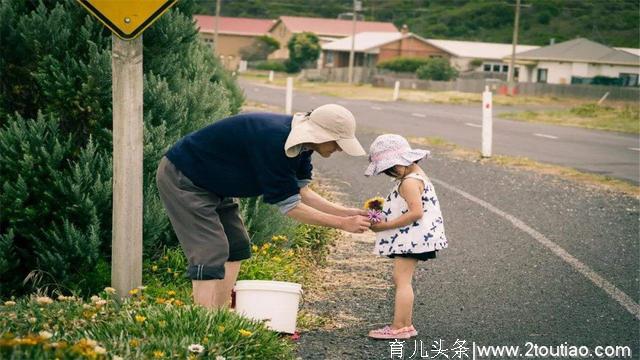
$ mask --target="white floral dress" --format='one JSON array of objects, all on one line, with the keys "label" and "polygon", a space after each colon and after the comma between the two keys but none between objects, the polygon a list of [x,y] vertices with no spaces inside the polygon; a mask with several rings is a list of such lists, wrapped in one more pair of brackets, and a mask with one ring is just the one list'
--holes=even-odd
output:
[{"label": "white floral dress", "polygon": [[[386,230],[376,233],[376,241],[374,251],[377,255],[386,256],[394,254],[417,254],[439,250],[449,247],[445,235],[443,219],[438,200],[433,185],[429,179],[421,174],[412,173],[404,177],[422,180],[424,184],[424,190],[421,195],[422,199],[423,217],[417,221],[405,227]],[[387,197],[383,207],[383,217],[387,217],[384,221],[390,221],[399,217],[408,211],[408,205],[399,193],[400,182],[397,183]]]}]

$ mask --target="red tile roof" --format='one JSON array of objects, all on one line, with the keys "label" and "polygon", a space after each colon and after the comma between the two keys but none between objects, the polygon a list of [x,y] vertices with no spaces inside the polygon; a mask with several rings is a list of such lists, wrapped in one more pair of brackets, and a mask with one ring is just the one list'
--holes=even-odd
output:
[{"label": "red tile roof", "polygon": [[[286,27],[293,33],[306,32],[312,32],[318,35],[343,37],[352,35],[352,20],[345,20],[321,18],[285,16],[281,16],[279,20],[283,22]],[[394,24],[385,22],[356,21],[356,33],[363,32],[399,32]]]},{"label": "red tile roof", "polygon": [[[218,31],[222,34],[235,34],[257,36],[266,35],[276,20],[247,18],[219,17]],[[194,15],[193,17],[199,27],[201,32],[208,32],[213,33],[215,30],[215,16],[201,15]]]}]

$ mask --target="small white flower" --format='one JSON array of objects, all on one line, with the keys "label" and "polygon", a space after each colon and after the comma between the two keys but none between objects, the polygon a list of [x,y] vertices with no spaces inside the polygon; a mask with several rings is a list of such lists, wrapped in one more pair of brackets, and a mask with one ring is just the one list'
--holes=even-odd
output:
[{"label": "small white flower", "polygon": [[138,286],[137,289],[141,290],[141,291],[146,289],[148,287],[144,286]]},{"label": "small white flower", "polygon": [[16,304],[16,302],[14,301],[5,301],[4,304],[6,306],[15,306]]},{"label": "small white flower", "polygon": [[116,289],[112,287],[107,287],[103,290],[107,293],[110,294],[114,294],[116,293]]},{"label": "small white flower", "polygon": [[204,351],[204,346],[203,346],[199,344],[191,344],[190,346],[189,344],[188,350],[193,353],[197,353],[198,354]]},{"label": "small white flower", "polygon": [[35,317],[30,317],[28,320],[29,323],[34,324],[38,321],[37,320]]},{"label": "small white flower", "polygon": [[67,299],[67,297],[63,295],[59,295],[57,298],[57,300],[62,301],[66,301]]},{"label": "small white flower", "polygon": [[83,309],[88,310],[88,309],[92,309],[92,306],[88,304],[83,304]]},{"label": "small white flower", "polygon": [[99,299],[100,301],[100,297],[99,297],[95,295],[90,298],[92,303],[96,303]]},{"label": "small white flower", "polygon": [[115,355],[112,357],[112,360],[124,360],[122,357]]},{"label": "small white flower", "polygon": [[44,339],[50,339],[53,335],[53,334],[47,331],[40,331],[39,334],[40,337]]},{"label": "small white flower", "polygon": [[98,345],[98,344],[95,340],[87,339],[85,341],[87,345],[95,347],[99,346]]},{"label": "small white flower", "polygon": [[95,346],[94,349],[95,353],[100,354],[106,354],[106,349],[100,346]]},{"label": "small white flower", "polygon": [[218,355],[215,360],[225,360],[227,359],[223,356]]},{"label": "small white flower", "polygon": [[99,307],[103,306],[103,305],[107,304],[107,301],[102,299],[98,300],[95,303],[96,306]]}]

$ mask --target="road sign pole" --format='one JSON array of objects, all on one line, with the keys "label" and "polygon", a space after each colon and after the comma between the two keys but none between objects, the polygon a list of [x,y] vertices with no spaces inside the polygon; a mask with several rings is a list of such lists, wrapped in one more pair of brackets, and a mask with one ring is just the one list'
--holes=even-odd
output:
[{"label": "road sign pole", "polygon": [[292,104],[293,84],[293,78],[291,77],[287,77],[286,88],[286,93],[285,106],[286,114],[292,114]]},{"label": "road sign pole", "polygon": [[492,93],[487,85],[483,93],[482,112],[483,116],[482,123],[482,157],[491,157],[492,151]]},{"label": "road sign pole", "polygon": [[112,69],[113,83],[112,87],[113,109],[113,212],[112,235],[112,286],[122,295],[126,295],[128,291],[142,284],[142,251],[143,155],[143,55],[142,35],[128,42],[112,35]]}]

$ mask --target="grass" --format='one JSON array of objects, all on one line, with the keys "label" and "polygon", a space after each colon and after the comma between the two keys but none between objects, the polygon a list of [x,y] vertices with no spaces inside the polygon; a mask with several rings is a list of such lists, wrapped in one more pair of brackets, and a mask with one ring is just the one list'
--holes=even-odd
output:
[{"label": "grass", "polygon": [[613,191],[640,198],[640,187],[629,182],[607,176],[582,172],[572,168],[538,162],[525,157],[515,157],[511,156],[495,155],[489,158],[481,158],[481,152],[464,149],[441,138],[437,137],[414,137],[407,140],[416,144],[438,148],[444,150],[451,156],[458,159],[470,161],[477,161],[517,169],[555,176],[568,180],[599,188]]},{"label": "grass", "polygon": [[552,124],[613,131],[635,134],[640,134],[640,107],[637,103],[632,105],[630,104],[614,106],[599,106],[594,103],[589,103],[573,107],[566,110],[544,111],[532,111],[503,113],[499,115],[500,117],[519,121],[548,123]]}]

